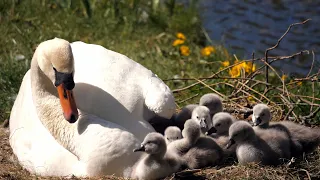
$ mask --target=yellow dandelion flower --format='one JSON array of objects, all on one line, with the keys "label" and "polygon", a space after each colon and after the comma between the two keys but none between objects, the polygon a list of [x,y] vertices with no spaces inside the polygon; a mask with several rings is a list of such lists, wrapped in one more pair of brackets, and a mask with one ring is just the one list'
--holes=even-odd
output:
[{"label": "yellow dandelion flower", "polygon": [[301,86],[302,85],[302,81],[300,81],[296,83],[298,84],[296,85]]},{"label": "yellow dandelion flower", "polygon": [[231,69],[230,71],[229,69],[229,74],[232,78],[239,77],[241,73],[241,66],[239,65],[235,65],[237,66],[233,66]]},{"label": "yellow dandelion flower", "polygon": [[177,38],[182,40],[186,40],[186,38],[184,34],[180,32],[176,34],[176,36]]},{"label": "yellow dandelion flower", "polygon": [[284,81],[286,80],[288,76],[284,74],[283,74],[281,78],[283,82]]},{"label": "yellow dandelion flower", "polygon": [[230,65],[230,62],[228,61],[223,61],[222,64],[222,66],[226,67]]},{"label": "yellow dandelion flower", "polygon": [[178,39],[176,39],[172,44],[172,46],[176,46],[180,45],[184,43],[184,40]]},{"label": "yellow dandelion flower", "polygon": [[255,102],[255,100],[252,96],[248,96],[250,97],[247,97],[247,100],[250,102]]},{"label": "yellow dandelion flower", "polygon": [[190,54],[190,48],[188,46],[182,45],[180,48],[180,54],[184,56],[189,56]]},{"label": "yellow dandelion flower", "polygon": [[243,66],[246,73],[250,73],[255,71],[256,69],[255,65],[251,62],[247,62],[247,63],[244,62]]},{"label": "yellow dandelion flower", "polygon": [[216,52],[216,49],[212,46],[206,46],[208,47],[203,47],[205,48],[201,49],[201,55],[204,56],[210,56],[211,54]]},{"label": "yellow dandelion flower", "polygon": [[254,63],[252,67],[252,72],[255,72],[256,70],[256,65]]}]

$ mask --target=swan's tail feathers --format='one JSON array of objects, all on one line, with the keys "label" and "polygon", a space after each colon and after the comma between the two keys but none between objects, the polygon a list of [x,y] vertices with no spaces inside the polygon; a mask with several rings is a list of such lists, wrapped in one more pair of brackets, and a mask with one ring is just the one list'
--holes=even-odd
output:
[{"label": "swan's tail feathers", "polygon": [[164,118],[169,119],[173,116],[174,113],[176,108],[175,104],[175,100],[173,94],[168,86],[160,79],[154,75],[155,76],[151,77],[149,82],[144,92],[145,102],[147,109],[153,112],[157,115]]}]

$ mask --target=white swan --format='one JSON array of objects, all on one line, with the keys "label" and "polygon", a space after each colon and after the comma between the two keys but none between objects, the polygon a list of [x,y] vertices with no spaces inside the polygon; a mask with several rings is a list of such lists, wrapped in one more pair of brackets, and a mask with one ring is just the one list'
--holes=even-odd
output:
[{"label": "white swan", "polygon": [[[78,176],[91,176],[109,174],[121,176],[129,175],[135,162],[139,159],[139,154],[131,152],[148,133],[154,131],[149,123],[142,119],[140,113],[147,114],[141,105],[145,105],[159,115],[166,111],[165,108],[153,109],[147,106],[156,102],[149,95],[154,92],[151,85],[154,80],[159,82],[153,86],[158,86],[159,90],[154,95],[164,92],[166,88],[149,70],[149,76],[144,74],[142,66],[123,56],[98,46],[81,43],[76,43],[71,46],[67,41],[55,38],[44,42],[39,45],[33,57],[30,70],[25,74],[17,97],[11,112],[10,121],[10,144],[21,165],[32,173],[45,176],[66,176],[72,174]],[[132,76],[136,76],[135,83],[127,80],[129,87],[125,87],[119,84],[123,80]],[[143,85],[138,83],[147,83],[151,84],[149,90],[141,90]],[[124,101],[120,103],[113,96],[118,91],[117,97]],[[136,71],[133,66],[146,76],[145,78]],[[73,72],[77,83],[74,89]],[[163,102],[171,102],[170,95]],[[118,65],[124,69],[114,70]],[[96,72],[101,70],[106,67],[104,72]],[[77,121],[78,110],[81,112]],[[130,102],[129,95],[134,96]],[[109,77],[113,73],[121,73]],[[104,90],[113,90],[113,92],[108,92]],[[114,88],[108,88],[108,84]],[[139,96],[135,100],[135,95]]]},{"label": "white swan", "polygon": [[[98,87],[107,92],[124,106],[130,113],[139,119],[143,118],[144,120],[149,121],[156,115],[169,120],[175,112],[176,107],[174,98],[172,93],[168,86],[152,72],[136,62],[121,54],[108,50],[101,46],[92,44],[88,44],[81,42],[72,42],[71,46],[75,61],[75,70],[81,73],[75,73],[74,80],[77,83],[86,83]],[[87,105],[85,109],[104,118],[111,112],[114,113],[113,103],[105,104],[98,110],[94,101],[91,101],[93,105],[89,106],[85,103],[81,103],[77,101],[79,107],[83,104]],[[85,102],[95,97],[97,101],[101,101],[100,97],[95,96],[93,92],[78,100]],[[82,94],[82,90],[87,91],[86,87],[77,87],[75,90],[75,95]],[[141,140],[142,142],[145,135]]]}]

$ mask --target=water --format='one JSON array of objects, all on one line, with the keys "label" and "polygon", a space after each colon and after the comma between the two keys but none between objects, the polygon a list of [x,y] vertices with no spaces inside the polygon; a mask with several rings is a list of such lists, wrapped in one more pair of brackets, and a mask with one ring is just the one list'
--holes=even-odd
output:
[{"label": "water", "polygon": [[[247,59],[251,58],[252,51],[256,53],[256,57],[263,57],[264,52],[267,48],[272,47],[286,30],[290,24],[303,21],[309,18],[313,19],[303,25],[294,26],[289,33],[283,40],[278,48],[268,53],[271,55],[289,55],[304,50],[314,50],[316,56],[315,68],[313,72],[317,72],[320,67],[320,60],[319,56],[320,48],[320,0],[309,0],[245,0],[247,1],[239,0],[199,0],[200,15],[204,26],[210,37],[216,43],[221,43],[228,48],[231,53],[235,53],[242,58]],[[312,62],[312,55],[280,62],[274,64],[282,71],[286,73],[305,75],[308,73]]]}]

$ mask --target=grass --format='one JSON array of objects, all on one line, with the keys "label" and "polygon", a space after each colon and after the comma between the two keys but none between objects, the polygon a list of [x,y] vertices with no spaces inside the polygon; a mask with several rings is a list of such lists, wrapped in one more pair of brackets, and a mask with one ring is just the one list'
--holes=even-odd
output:
[{"label": "grass", "polygon": [[[256,60],[256,70],[247,72],[243,69],[236,67],[244,67],[240,57],[231,55],[224,47],[211,44],[202,26],[197,13],[195,0],[187,7],[177,3],[173,0],[167,0],[159,4],[154,1],[128,0],[118,1],[101,1],[95,0],[89,1],[53,0],[28,0],[24,1],[14,0],[0,1],[0,118],[0,122],[10,117],[10,111],[24,74],[29,68],[33,53],[40,42],[56,37],[63,38],[71,42],[80,40],[89,43],[99,44],[107,48],[126,55],[150,69],[166,82],[173,91],[179,108],[187,104],[196,103],[201,95],[213,91],[219,93],[223,96],[226,109],[235,112],[238,118],[243,119],[249,118],[244,114],[239,113],[239,109],[249,109],[258,102],[268,103],[276,116],[275,120],[282,120],[291,108],[290,117],[307,116],[320,106],[320,91],[316,91],[320,85],[318,81],[310,82],[310,78],[318,78],[318,74],[313,77],[314,69],[306,80],[300,81],[293,77],[283,78],[280,68],[275,71],[270,70],[268,90],[266,92],[265,76],[260,59]],[[176,180],[185,176],[190,178],[225,179],[301,179],[310,177],[319,178],[320,166],[319,150],[303,159],[299,159],[288,167],[284,166],[276,167],[264,167],[256,165],[244,166],[238,166],[232,162],[232,166],[204,169],[198,172],[189,172],[179,173],[175,175]],[[0,128],[0,152],[0,178],[5,179],[38,179],[38,177],[31,175],[13,161],[11,149],[8,144],[8,135],[5,129]],[[300,118],[294,120],[305,124],[316,126],[320,123],[320,116],[317,112],[314,117],[307,119]],[[176,32],[182,32],[186,37],[182,45],[174,46],[171,44],[177,39]],[[201,50],[208,45],[212,45],[215,51],[206,56],[202,55]],[[184,56],[179,50],[184,45],[190,48],[190,55]],[[223,67],[222,62],[230,62],[230,66]],[[236,78],[229,78],[235,69]],[[311,56],[310,52],[301,56]],[[207,80],[200,77],[213,77]],[[238,57],[241,64],[236,65]]]}]

